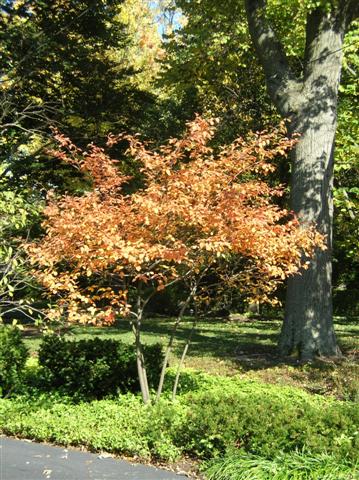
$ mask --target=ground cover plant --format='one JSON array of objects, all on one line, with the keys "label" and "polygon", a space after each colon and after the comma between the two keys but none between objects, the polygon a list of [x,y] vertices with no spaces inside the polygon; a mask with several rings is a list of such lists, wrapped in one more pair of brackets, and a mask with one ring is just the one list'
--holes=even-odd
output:
[{"label": "ground cover plant", "polygon": [[[328,464],[335,465],[339,472],[355,471],[358,455],[359,404],[352,402],[342,402],[321,396],[308,394],[297,388],[289,387],[269,386],[260,382],[187,372],[187,386],[192,390],[179,394],[175,403],[165,398],[155,405],[144,405],[140,396],[131,394],[121,395],[116,398],[75,403],[72,398],[53,394],[29,394],[10,399],[0,399],[0,424],[1,432],[9,435],[65,445],[82,446],[90,450],[107,452],[155,461],[173,462],[185,456],[202,461],[233,454],[245,456],[250,455],[247,459],[247,466],[252,454],[260,458],[265,471],[269,463],[273,469],[278,463],[278,458],[285,453],[290,454],[304,450],[314,464],[329,460],[323,465],[324,472]],[[208,469],[213,472],[220,464],[219,460]],[[288,463],[288,472],[299,466]]]}]

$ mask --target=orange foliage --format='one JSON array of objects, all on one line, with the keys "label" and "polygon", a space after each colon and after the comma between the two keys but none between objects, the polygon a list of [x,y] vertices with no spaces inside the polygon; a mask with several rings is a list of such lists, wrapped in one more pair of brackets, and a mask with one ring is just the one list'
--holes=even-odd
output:
[{"label": "orange foliage", "polygon": [[[136,136],[109,136],[108,147],[125,138],[129,143],[128,153],[138,161],[144,180],[144,187],[130,195],[124,192],[123,185],[131,179],[120,172],[115,162],[101,149],[91,144],[85,152],[76,147],[66,138],[56,133],[60,147],[53,155],[81,170],[93,179],[93,189],[81,197],[49,195],[44,224],[46,234],[39,243],[30,246],[29,250],[38,277],[51,293],[59,296],[60,314],[65,308],[71,320],[86,320],[96,317],[106,323],[111,323],[117,314],[127,315],[135,308],[129,304],[128,291],[135,286],[142,285],[154,292],[183,277],[199,275],[205,269],[217,269],[228,286],[241,288],[256,298],[268,301],[271,293],[287,276],[297,273],[306,263],[316,246],[323,248],[323,239],[313,226],[301,226],[292,214],[273,203],[273,197],[282,195],[282,188],[271,188],[262,178],[274,169],[270,161],[278,155],[284,155],[294,145],[281,130],[254,134],[247,140],[239,139],[215,153],[207,144],[215,132],[215,122],[197,117],[189,126],[182,139],[173,139],[156,151],[149,150]],[[226,266],[240,261],[244,268],[232,275],[226,274]]]}]

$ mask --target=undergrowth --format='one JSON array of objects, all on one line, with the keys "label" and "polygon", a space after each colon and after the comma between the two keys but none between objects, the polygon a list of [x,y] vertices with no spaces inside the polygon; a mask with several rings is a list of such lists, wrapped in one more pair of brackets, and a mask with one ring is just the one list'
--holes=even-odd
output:
[{"label": "undergrowth", "polygon": [[[314,455],[328,454],[340,462],[356,463],[359,449],[359,404],[352,402],[342,402],[317,395],[311,395],[300,389],[265,384],[233,377],[227,378],[189,371],[184,371],[182,390],[174,404],[165,396],[157,405],[145,406],[139,396],[128,394],[101,400],[74,403],[72,397],[64,397],[57,393],[45,394],[35,390],[30,394],[0,400],[0,431],[5,434],[66,445],[83,446],[91,450],[99,450],[151,459],[174,460],[184,455],[203,460],[225,456],[232,449],[268,458],[285,453],[305,450]],[[168,394],[173,378],[173,372],[169,371],[167,382]]]}]

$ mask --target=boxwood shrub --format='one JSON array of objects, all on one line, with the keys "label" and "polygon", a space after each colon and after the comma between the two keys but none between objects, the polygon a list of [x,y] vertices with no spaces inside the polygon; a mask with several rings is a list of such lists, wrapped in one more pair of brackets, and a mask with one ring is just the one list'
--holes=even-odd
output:
[{"label": "boxwood shrub", "polygon": [[0,396],[7,394],[21,382],[22,374],[28,355],[28,351],[22,339],[20,330],[16,327],[0,325]]},{"label": "boxwood shrub", "polygon": [[[116,340],[104,340],[99,338],[76,341],[72,341],[56,335],[46,335],[41,343],[39,350],[39,364],[41,368],[41,374],[47,388],[59,389],[67,394],[74,394],[86,397],[99,398],[119,392],[135,392],[139,390],[139,386],[137,376],[136,357],[134,346],[128,345]],[[148,375],[150,387],[155,387],[158,380],[163,357],[161,344],[144,346],[144,353],[148,367]]]}]

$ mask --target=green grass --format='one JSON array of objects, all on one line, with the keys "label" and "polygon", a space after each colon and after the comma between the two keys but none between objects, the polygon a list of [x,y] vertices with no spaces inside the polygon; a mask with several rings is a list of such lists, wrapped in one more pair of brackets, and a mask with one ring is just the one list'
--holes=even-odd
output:
[{"label": "green grass", "polygon": [[217,459],[205,465],[204,471],[208,480],[355,480],[359,479],[359,471],[357,467],[337,460],[333,457],[327,454],[313,455],[302,453],[294,452],[289,455],[278,455],[271,459],[264,458],[258,455],[238,454],[233,454],[221,459]]},{"label": "green grass", "polygon": [[[230,321],[223,319],[211,319],[198,323],[192,342],[190,356],[191,360],[199,356],[210,358],[220,358],[235,361],[241,353],[271,354],[275,353],[275,348],[281,325],[281,320],[262,320]],[[133,341],[133,335],[126,320],[121,320],[116,327],[93,327],[87,326],[70,328],[67,335],[79,338],[87,338],[97,336],[105,338],[116,338],[128,343]],[[358,319],[347,320],[342,317],[336,319],[335,326],[340,344],[345,353],[359,353],[359,324]],[[149,343],[166,342],[172,330],[174,320],[169,318],[162,319],[146,319],[143,325],[142,333],[144,342]],[[186,318],[178,328],[176,336],[178,342],[177,357],[180,353],[181,345],[187,340],[192,324],[192,318]],[[39,336],[35,335],[25,339],[32,352],[37,351],[40,340]]]},{"label": "green grass", "polygon": [[[340,344],[345,356],[341,362],[320,361],[307,365],[300,365],[295,358],[280,359],[277,355],[276,344],[281,324],[280,320],[261,320],[227,321],[223,319],[213,319],[199,322],[192,339],[191,345],[184,366],[215,374],[228,375],[241,374],[246,378],[258,379],[268,383],[298,386],[310,392],[336,396],[341,399],[359,400],[359,323],[357,319],[346,319],[342,317],[336,319],[336,330]],[[98,338],[118,339],[127,343],[133,343],[133,337],[127,321],[123,320],[115,327],[70,327],[65,336],[76,339],[100,337]],[[143,325],[142,339],[145,344],[161,343],[166,346],[173,327],[173,319],[162,318],[160,319],[146,319]],[[170,360],[170,366],[176,365],[192,327],[192,318],[186,318],[178,328],[175,345]],[[26,336],[26,343],[33,355],[37,352],[41,338],[32,329],[32,336]]]}]

